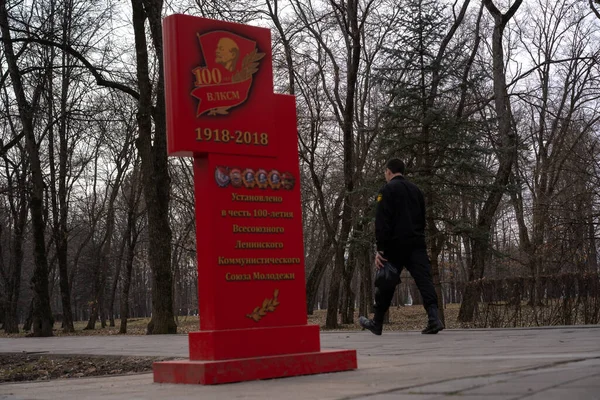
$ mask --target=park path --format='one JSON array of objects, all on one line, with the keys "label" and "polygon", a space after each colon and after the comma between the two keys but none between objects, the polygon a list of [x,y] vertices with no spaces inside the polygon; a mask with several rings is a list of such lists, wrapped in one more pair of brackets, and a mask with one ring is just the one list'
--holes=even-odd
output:
[{"label": "park path", "polygon": [[[0,385],[0,400],[31,399],[201,399],[314,399],[423,400],[463,398],[550,400],[600,399],[600,326],[521,329],[446,330],[437,335],[422,335],[417,332],[385,332],[381,337],[365,332],[322,332],[321,337],[323,349],[357,349],[359,370],[347,372],[212,386],[153,384],[151,374],[49,381]],[[0,339],[0,352],[49,352],[57,354],[92,354],[187,357],[187,335],[166,336],[104,336]]]}]

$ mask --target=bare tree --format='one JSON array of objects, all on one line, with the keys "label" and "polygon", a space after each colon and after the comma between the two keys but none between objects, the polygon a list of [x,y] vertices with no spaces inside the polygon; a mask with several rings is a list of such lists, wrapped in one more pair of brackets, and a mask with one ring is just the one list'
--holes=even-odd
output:
[{"label": "bare tree", "polygon": [[[105,327],[105,290],[111,268],[115,263],[115,258],[113,254],[113,242],[115,234],[115,204],[124,178],[134,157],[133,140],[134,130],[132,126],[128,126],[127,118],[124,124],[118,119],[114,122],[109,119],[99,122],[99,130],[106,143],[106,152],[109,157],[108,162],[115,168],[105,180],[106,187],[105,200],[102,209],[105,216],[104,231],[99,242],[99,256],[95,268],[96,283],[94,287],[94,307],[87,325],[86,329],[95,329],[95,323],[99,315],[103,327]],[[118,105],[117,96],[113,96],[111,102]],[[123,110],[127,108],[122,105]],[[119,114],[119,110],[114,110]]]},{"label": "bare tree", "polygon": [[[149,244],[149,262],[152,272],[152,284],[153,308],[152,317],[147,330],[149,334],[157,334],[176,333],[177,327],[174,320],[173,307],[171,260],[171,230],[169,222],[170,180],[169,174],[166,147],[166,130],[164,90],[164,73],[162,55],[162,36],[161,17],[163,0],[132,0],[133,15],[132,19],[134,31],[137,60],[136,68],[138,89],[140,94],[138,105],[139,109],[137,119],[139,136],[136,143],[141,159],[142,178],[144,183],[144,193],[148,216]],[[156,86],[152,85],[150,71],[149,46],[155,50],[154,57],[156,63],[157,75]],[[146,21],[150,30],[151,47],[147,42]]]},{"label": "bare tree", "polygon": [[[492,37],[493,78],[495,110],[498,121],[498,137],[497,150],[498,166],[493,185],[479,214],[476,226],[476,233],[471,238],[472,254],[469,269],[469,281],[482,278],[489,249],[491,230],[495,213],[505,192],[516,156],[517,134],[513,121],[510,98],[507,90],[503,41],[504,30],[522,3],[522,0],[516,0],[510,7],[506,13],[502,13],[491,0],[483,0],[484,5],[494,20],[494,28]],[[473,286],[467,286],[461,306],[459,319],[464,322],[472,320],[475,305],[479,295]]]},{"label": "bare tree", "polygon": [[[534,43],[522,43],[534,65],[536,73],[526,74],[528,90],[520,96],[528,107],[527,114],[530,118],[530,134],[526,139],[529,150],[517,165],[517,188],[527,189],[528,194],[517,193],[513,195],[519,227],[521,247],[527,256],[526,263],[533,278],[547,271],[545,268],[558,250],[558,242],[553,245],[547,241],[555,228],[550,225],[563,182],[563,176],[571,173],[567,166],[572,159],[573,151],[585,142],[599,120],[598,99],[598,78],[594,73],[597,63],[595,57],[600,51],[589,39],[595,27],[579,17],[571,14],[575,5],[568,1],[555,2],[539,1],[534,10],[530,11],[528,21],[534,29],[528,34],[526,26],[522,28]],[[524,208],[531,209],[531,221],[526,221]],[[532,199],[530,205],[524,204],[524,197]],[[536,16],[541,10],[543,17]],[[562,57],[557,59],[559,53]]]},{"label": "bare tree", "polygon": [[5,0],[0,0],[0,25],[6,60],[19,110],[19,118],[25,135],[27,152],[30,160],[32,183],[30,203],[31,218],[33,227],[35,268],[32,283],[34,288],[33,311],[33,336],[52,336],[53,320],[50,304],[48,285],[48,264],[45,239],[44,203],[44,183],[39,154],[34,128],[34,111],[38,104],[46,81],[45,72],[40,78],[33,94],[31,101],[27,100],[22,80],[22,73],[18,65],[18,61],[13,47],[7,9]]},{"label": "bare tree", "polygon": [[[6,186],[2,191],[6,201],[0,206],[2,219],[0,223],[0,274],[4,289],[2,298],[4,303],[3,318],[3,328],[6,333],[19,333],[18,305],[21,289],[21,279],[24,256],[24,244],[28,211],[28,202],[27,189],[29,181],[28,163],[25,149],[17,143],[17,160],[12,160],[5,152],[2,157],[5,164],[5,172]],[[6,253],[4,243],[8,244],[8,250]]]},{"label": "bare tree", "polygon": [[143,188],[140,182],[141,171],[139,169],[139,163],[136,159],[133,170],[122,189],[122,194],[126,204],[126,224],[123,236],[123,240],[126,244],[125,258],[124,261],[125,266],[120,304],[120,313],[121,319],[119,333],[127,333],[127,324],[130,313],[130,309],[129,304],[134,260],[136,247],[141,230],[140,223],[141,215],[144,210],[140,208],[142,190]]},{"label": "bare tree", "polygon": [[[331,73],[320,69],[319,74],[325,95],[336,119],[342,138],[341,156],[343,160],[342,167],[343,190],[340,195],[341,210],[340,231],[329,229],[330,233],[335,232],[335,236],[330,237],[334,250],[334,265],[329,289],[327,319],[326,325],[331,328],[338,327],[337,317],[340,297],[340,289],[346,266],[345,255],[351,230],[355,206],[354,191],[356,187],[356,169],[357,165],[355,145],[356,97],[359,70],[361,66],[362,39],[361,33],[373,7],[374,1],[361,2],[357,1],[330,2],[319,9],[319,4],[306,4],[295,0],[294,9],[303,26],[315,42],[319,52],[332,67]],[[326,32],[330,29],[320,20],[329,20],[339,31],[343,45],[339,52],[332,45]],[[328,78],[333,78],[333,88],[327,82]]]}]

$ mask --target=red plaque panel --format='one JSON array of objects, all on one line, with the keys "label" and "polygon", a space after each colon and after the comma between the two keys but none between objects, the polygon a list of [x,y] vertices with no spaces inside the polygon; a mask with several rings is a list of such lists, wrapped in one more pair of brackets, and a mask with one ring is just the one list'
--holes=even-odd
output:
[{"label": "red plaque panel", "polygon": [[305,287],[305,279],[295,101],[293,96],[273,94],[269,30],[180,15],[165,18],[164,24],[168,149],[170,155],[193,155],[194,165],[200,331],[189,334],[190,361],[154,363],[155,382],[194,383],[207,384],[356,369],[356,352],[352,350],[321,352],[318,325],[307,325]]},{"label": "red plaque panel", "polygon": [[199,284],[200,314],[200,326],[202,330],[231,329],[297,325],[306,324],[305,282],[303,245],[294,97],[276,94],[277,100],[274,115],[278,116],[278,132],[282,157],[275,158],[210,154],[206,157],[196,157],[194,162],[197,231],[197,249],[200,279]]},{"label": "red plaque panel", "polygon": [[168,154],[178,156],[190,156],[197,154],[217,153],[273,156],[277,154],[276,145],[277,141],[272,110],[274,99],[272,77],[271,42],[270,30],[243,25],[176,14],[165,18],[163,24],[164,48],[165,89],[167,116]]}]

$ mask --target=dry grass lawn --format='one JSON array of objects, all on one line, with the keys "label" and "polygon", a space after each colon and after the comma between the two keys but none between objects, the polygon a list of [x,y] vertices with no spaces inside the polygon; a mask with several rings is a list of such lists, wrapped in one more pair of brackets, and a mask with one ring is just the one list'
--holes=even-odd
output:
[{"label": "dry grass lawn", "polygon": [[[152,362],[163,358],[157,357],[85,356],[48,354],[0,353],[0,383],[9,382],[77,378],[93,376],[131,374],[151,371]],[[413,306],[409,307],[393,307],[390,311],[390,323],[383,329],[396,331],[405,330],[420,330],[425,326],[426,316],[422,306]],[[75,323],[76,332],[68,334],[63,333],[58,322],[55,326],[54,331],[55,336],[67,336],[119,335],[119,320],[116,320],[116,327],[101,328],[98,322],[96,330],[82,330],[88,322],[80,321]],[[178,333],[183,334],[199,329],[198,317],[178,317]],[[150,318],[129,319],[128,326],[128,335],[144,335]],[[447,328],[454,328],[459,327],[456,321],[459,305],[450,305],[445,309]],[[309,318],[309,324],[316,324],[324,328],[326,317],[326,310],[317,310]],[[353,325],[341,325],[340,330],[361,330],[356,321]],[[25,337],[25,332],[13,335],[7,335],[0,331],[0,337]],[[358,320],[357,313],[354,321]]]},{"label": "dry grass lawn", "polygon": [[[385,325],[384,329],[393,331],[414,330],[420,330],[426,325],[426,315],[422,306],[416,305],[417,306],[395,307],[390,308],[390,323]],[[116,327],[111,327],[101,328],[100,323],[96,323],[96,330],[82,330],[87,324],[86,320],[75,322],[75,332],[67,334],[63,333],[59,322],[55,324],[54,331],[54,336],[82,336],[105,335],[119,335],[119,329],[120,319],[115,321]],[[186,333],[198,330],[199,326],[198,317],[177,317],[178,333]],[[150,318],[137,318],[128,320],[128,330],[127,335],[142,335],[146,334],[146,327]],[[460,328],[461,326],[457,321],[457,317],[459,308],[459,304],[448,304],[445,310],[447,328]],[[309,324],[317,324],[324,330],[326,318],[326,310],[315,310],[314,314],[308,316],[308,320]],[[358,314],[355,314],[355,324],[341,325],[339,329],[344,330],[360,330],[358,323]],[[23,337],[27,334],[25,332],[9,335],[0,330],[0,337]]]}]

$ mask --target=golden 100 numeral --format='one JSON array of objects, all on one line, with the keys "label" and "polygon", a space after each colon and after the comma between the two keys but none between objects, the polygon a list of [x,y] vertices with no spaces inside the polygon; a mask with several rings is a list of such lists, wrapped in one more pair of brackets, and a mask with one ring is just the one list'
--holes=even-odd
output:
[{"label": "golden 100 numeral", "polygon": [[196,141],[208,141],[228,143],[233,141],[237,144],[255,145],[262,146],[267,146],[269,143],[268,133],[247,132],[249,131],[244,132],[237,130],[232,134],[229,130],[225,129],[221,130],[217,129],[203,128],[196,128]]},{"label": "golden 100 numeral", "polygon": [[195,83],[196,87],[207,85],[217,84],[221,83],[222,77],[220,70],[216,68],[209,70],[208,68],[204,68],[198,67],[193,70],[192,72],[196,78]]}]

